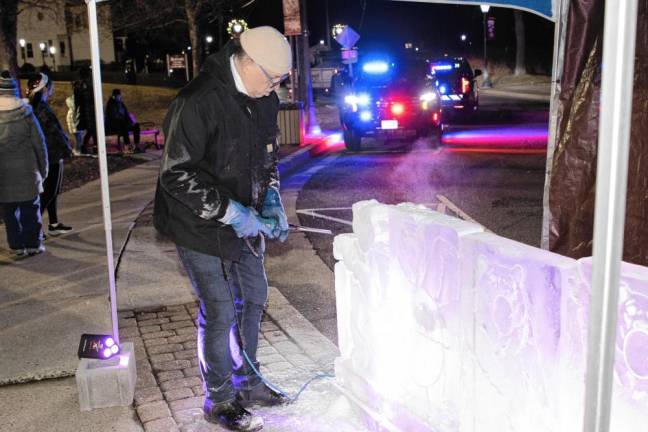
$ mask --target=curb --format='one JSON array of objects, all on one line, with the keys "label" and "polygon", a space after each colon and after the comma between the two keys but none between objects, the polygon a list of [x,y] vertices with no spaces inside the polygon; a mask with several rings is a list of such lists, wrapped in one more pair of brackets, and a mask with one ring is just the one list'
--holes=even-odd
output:
[{"label": "curb", "polygon": [[313,144],[304,146],[298,150],[291,154],[279,160],[278,166],[280,177],[281,178],[293,173],[307,163],[311,158],[311,154],[314,146]]}]

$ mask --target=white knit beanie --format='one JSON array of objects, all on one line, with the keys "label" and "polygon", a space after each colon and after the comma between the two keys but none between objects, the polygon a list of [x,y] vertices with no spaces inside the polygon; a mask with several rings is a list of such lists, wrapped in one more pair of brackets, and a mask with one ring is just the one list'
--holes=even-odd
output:
[{"label": "white knit beanie", "polygon": [[249,29],[242,33],[240,37],[240,42],[243,49],[252,60],[259,65],[271,75],[276,76],[286,75],[292,69],[292,54],[290,45],[284,35],[274,28],[269,26],[262,26]]}]

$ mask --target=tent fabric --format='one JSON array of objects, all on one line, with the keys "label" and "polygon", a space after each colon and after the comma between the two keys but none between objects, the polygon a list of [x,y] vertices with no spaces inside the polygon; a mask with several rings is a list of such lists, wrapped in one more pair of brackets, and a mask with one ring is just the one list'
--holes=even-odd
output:
[{"label": "tent fabric", "polygon": [[[577,0],[570,3],[566,40],[562,86],[559,101],[559,116],[556,146],[552,162],[552,172],[549,187],[549,209],[550,213],[549,236],[550,250],[571,257],[578,258],[591,255],[592,246],[600,97],[604,0]],[[629,166],[624,251],[623,260],[642,265],[648,265],[648,169],[645,165],[648,161],[648,0],[639,0],[633,105]]]},{"label": "tent fabric", "polygon": [[508,7],[523,10],[540,15],[555,22],[557,13],[559,13],[557,0],[508,0],[486,1],[464,0],[392,0],[395,1],[403,1],[425,3],[442,3],[462,5],[471,5],[478,6],[482,4],[486,4],[498,7]]}]

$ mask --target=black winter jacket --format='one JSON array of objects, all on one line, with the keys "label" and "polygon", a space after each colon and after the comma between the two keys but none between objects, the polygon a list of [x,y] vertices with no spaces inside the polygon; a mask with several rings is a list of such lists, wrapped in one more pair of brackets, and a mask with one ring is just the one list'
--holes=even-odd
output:
[{"label": "black winter jacket", "polygon": [[74,83],[74,101],[79,117],[79,123],[77,127],[78,131],[84,131],[89,130],[94,131],[96,127],[96,121],[95,117],[93,93],[92,81],[88,79],[89,80],[80,80]]},{"label": "black winter jacket", "polygon": [[106,107],[106,129],[111,132],[119,132],[133,124],[127,108],[125,104],[111,96],[108,101]]},{"label": "black winter jacket", "polygon": [[72,154],[72,148],[65,132],[59,121],[49,105],[46,101],[40,101],[36,106],[34,112],[40,124],[47,145],[48,157],[49,164],[57,164],[59,160],[69,158]]},{"label": "black winter jacket", "polygon": [[166,141],[155,199],[154,222],[156,229],[179,245],[196,251],[230,260],[238,260],[244,244],[231,227],[217,221],[224,215],[230,198],[260,211],[267,190],[270,185],[278,186],[277,155],[277,119],[279,100],[274,92],[263,98],[251,98],[237,91],[230,66],[230,57],[236,48],[231,41],[223,50],[209,57],[198,76],[183,89],[172,103],[162,126]]}]

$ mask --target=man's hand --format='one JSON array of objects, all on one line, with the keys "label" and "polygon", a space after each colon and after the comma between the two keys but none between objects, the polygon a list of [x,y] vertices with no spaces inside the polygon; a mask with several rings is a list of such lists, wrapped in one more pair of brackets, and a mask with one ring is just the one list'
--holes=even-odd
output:
[{"label": "man's hand", "polygon": [[271,239],[273,234],[278,229],[276,220],[271,218],[264,218],[259,216],[257,211],[250,207],[246,207],[234,200],[230,200],[226,213],[220,220],[222,223],[230,225],[234,230],[239,238],[257,237],[260,232]]},{"label": "man's hand", "polygon": [[272,239],[277,238],[284,243],[288,236],[289,230],[289,226],[287,218],[280,196],[278,189],[274,187],[270,187],[267,191],[261,213],[261,215],[267,218],[273,218],[277,221],[277,225],[271,236],[268,237]]}]

